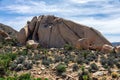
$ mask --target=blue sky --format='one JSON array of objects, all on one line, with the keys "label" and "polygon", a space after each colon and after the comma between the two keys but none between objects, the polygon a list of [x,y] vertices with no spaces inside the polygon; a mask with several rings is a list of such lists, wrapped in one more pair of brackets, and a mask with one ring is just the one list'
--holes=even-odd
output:
[{"label": "blue sky", "polygon": [[114,41],[118,42],[119,41],[120,43],[120,0],[0,0],[0,23],[3,23],[8,25],[19,31],[26,23],[27,21],[32,19],[33,16],[46,15],[53,15],[67,19],[69,19],[75,22],[89,26],[94,28],[100,31],[109,41],[114,42]]}]

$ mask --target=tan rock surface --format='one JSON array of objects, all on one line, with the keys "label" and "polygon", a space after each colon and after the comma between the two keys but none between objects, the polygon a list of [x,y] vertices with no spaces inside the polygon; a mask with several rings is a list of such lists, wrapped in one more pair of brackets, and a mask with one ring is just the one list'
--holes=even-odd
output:
[{"label": "tan rock surface", "polygon": [[37,48],[39,44],[33,40],[28,40],[26,43],[27,47],[36,49]]},{"label": "tan rock surface", "polygon": [[113,52],[114,47],[113,47],[110,45],[104,44],[102,48],[102,52],[106,53],[110,53]]},{"label": "tan rock surface", "polygon": [[115,48],[115,52],[118,53],[120,53],[120,46],[116,46]]},{"label": "tan rock surface", "polygon": [[[60,18],[53,16],[49,15],[45,16],[43,15],[38,17],[34,17],[28,25],[28,26],[25,27],[21,29],[19,33],[17,34],[19,34],[18,39],[21,44],[25,44],[27,40],[29,40],[33,39],[33,40],[38,42],[41,46],[46,47],[55,47],[60,48],[64,46],[66,44],[70,44],[74,46],[74,47],[81,48],[81,47],[84,48],[88,48],[101,50],[102,46],[105,44],[111,45],[111,43],[103,37],[101,33],[94,29],[80,24],[78,24],[74,22]],[[85,39],[87,40],[84,40]]]},{"label": "tan rock surface", "polygon": [[17,35],[17,37],[18,41],[22,44],[25,44],[28,38],[30,33],[29,33],[28,29],[28,25],[27,25],[19,31]]}]

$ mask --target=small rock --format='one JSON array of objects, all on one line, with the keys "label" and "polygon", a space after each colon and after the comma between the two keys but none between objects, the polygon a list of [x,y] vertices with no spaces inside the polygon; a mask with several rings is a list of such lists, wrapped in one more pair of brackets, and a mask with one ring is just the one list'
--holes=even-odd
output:
[{"label": "small rock", "polygon": [[104,74],[104,72],[102,71],[98,71],[94,73],[93,72],[93,76],[103,76]]},{"label": "small rock", "polygon": [[28,48],[32,48],[36,49],[38,47],[39,43],[38,43],[33,40],[28,40],[26,44],[26,45]]},{"label": "small rock", "polygon": [[45,70],[45,66],[42,65],[41,68],[41,70]]},{"label": "small rock", "polygon": [[38,74],[39,75],[43,72],[39,71]]},{"label": "small rock", "polygon": [[40,52],[38,50],[34,50],[34,53],[37,54]]},{"label": "small rock", "polygon": [[105,71],[105,68],[101,67],[98,69],[101,71]]}]

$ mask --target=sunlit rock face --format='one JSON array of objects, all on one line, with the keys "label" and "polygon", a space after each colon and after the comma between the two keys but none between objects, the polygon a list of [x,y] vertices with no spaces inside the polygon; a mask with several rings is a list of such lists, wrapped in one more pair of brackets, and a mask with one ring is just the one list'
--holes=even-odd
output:
[{"label": "sunlit rock face", "polygon": [[92,49],[96,49],[100,50],[104,44],[112,45],[111,44],[105,37],[104,38],[100,32],[90,27],[84,25],[78,24],[72,21],[57,17],[50,15],[44,16],[46,15],[42,15],[38,17],[34,16],[32,20],[27,22],[26,26],[21,29],[18,33],[18,41],[22,44],[27,44],[25,43],[29,40],[35,40],[33,41],[37,42],[43,47],[52,48],[50,47],[60,48],[64,46],[66,44],[70,44],[77,48],[83,48],[88,49],[88,48]]}]

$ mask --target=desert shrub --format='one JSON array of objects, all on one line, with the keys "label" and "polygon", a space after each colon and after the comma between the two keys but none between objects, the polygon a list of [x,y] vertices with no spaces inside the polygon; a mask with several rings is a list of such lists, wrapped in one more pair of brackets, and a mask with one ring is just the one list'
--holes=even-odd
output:
[{"label": "desert shrub", "polygon": [[111,67],[115,66],[114,65],[114,58],[112,57],[108,57],[107,61],[107,65]]},{"label": "desert shrub", "polygon": [[112,72],[111,74],[112,78],[117,78],[118,77],[118,73],[116,72]]},{"label": "desert shrub", "polygon": [[116,63],[117,68],[119,68],[120,70],[120,63]]},{"label": "desert shrub", "polygon": [[100,63],[103,65],[107,64],[107,60],[103,55],[100,60]]},{"label": "desert shrub", "polygon": [[73,55],[69,55],[68,57],[69,61],[76,62],[75,60],[75,56]]},{"label": "desert shrub", "polygon": [[12,55],[11,57],[12,53],[3,53],[5,54],[0,54],[0,66],[3,66],[6,70],[9,66],[10,61],[12,61],[14,59]]},{"label": "desert shrub", "polygon": [[6,73],[6,71],[4,67],[0,66],[0,77],[3,77]]},{"label": "desert shrub", "polygon": [[95,61],[93,60],[98,59],[98,56],[93,53],[91,53],[87,55],[86,59],[89,61]]},{"label": "desert shrub", "polygon": [[25,61],[23,64],[24,68],[28,70],[31,69],[33,64],[29,61]]},{"label": "desert shrub", "polygon": [[42,56],[41,54],[34,54],[34,58],[33,56],[34,60],[39,60],[43,57]]},{"label": "desert shrub", "polygon": [[46,80],[50,80],[47,78],[43,79]]},{"label": "desert shrub", "polygon": [[55,60],[53,61],[58,62],[63,61],[63,57],[59,55],[55,55]]},{"label": "desert shrub", "polygon": [[19,71],[23,70],[24,66],[22,64],[18,64],[16,68],[15,67],[15,71]]},{"label": "desert shrub", "polygon": [[46,66],[46,67],[50,67],[48,66],[52,63],[52,59],[48,58],[47,59],[43,59],[42,62],[42,64]]},{"label": "desert shrub", "polygon": [[76,61],[77,61],[78,64],[83,64],[84,60],[84,58],[82,57],[77,57]]},{"label": "desert shrub", "polygon": [[81,80],[90,80],[90,76],[89,71],[84,68],[84,66],[81,66],[81,71],[78,72],[78,79]]},{"label": "desert shrub", "polygon": [[79,68],[80,67],[76,64],[74,64],[72,68],[73,71],[77,71]]},{"label": "desert shrub", "polygon": [[90,53],[88,50],[80,51],[83,53],[81,53],[84,58],[86,59],[87,57]]},{"label": "desert shrub", "polygon": [[72,45],[68,44],[66,44],[65,46],[64,44],[64,49],[67,50],[73,50],[74,49]]},{"label": "desert shrub", "polygon": [[57,65],[56,68],[58,74],[60,74],[66,71],[66,65],[62,63],[61,63]]},{"label": "desert shrub", "polygon": [[16,60],[18,65],[19,64],[20,64],[24,62],[25,61],[25,57],[23,56],[19,56],[19,58],[18,56]]},{"label": "desert shrub", "polygon": [[12,70],[15,70],[16,66],[17,68],[17,63],[15,62],[11,62],[9,67],[11,71]]},{"label": "desert shrub", "polygon": [[0,48],[4,47],[3,46],[3,45],[0,41]]},{"label": "desert shrub", "polygon": [[106,64],[101,67],[104,67],[106,69],[108,69],[110,67]]},{"label": "desert shrub", "polygon": [[86,58],[84,61],[85,64],[89,64],[90,63]]},{"label": "desert shrub", "polygon": [[28,49],[23,49],[23,50],[18,52],[18,55],[23,55],[24,56],[28,54]]},{"label": "desert shrub", "polygon": [[23,74],[18,77],[18,80],[33,80],[31,78],[31,74],[29,73],[25,73],[27,74]]},{"label": "desert shrub", "polygon": [[82,76],[83,80],[88,80],[88,75],[84,75]]},{"label": "desert shrub", "polygon": [[65,58],[64,61],[67,65],[69,63],[69,59],[67,58]]},{"label": "desert shrub", "polygon": [[91,67],[92,71],[95,71],[95,73],[98,69],[97,65],[95,63],[91,63],[93,64],[90,64],[90,69]]}]

